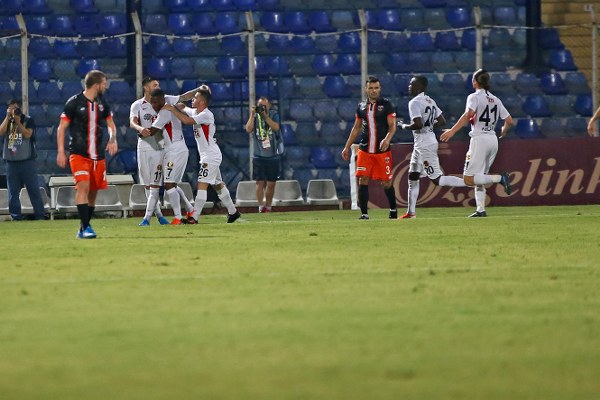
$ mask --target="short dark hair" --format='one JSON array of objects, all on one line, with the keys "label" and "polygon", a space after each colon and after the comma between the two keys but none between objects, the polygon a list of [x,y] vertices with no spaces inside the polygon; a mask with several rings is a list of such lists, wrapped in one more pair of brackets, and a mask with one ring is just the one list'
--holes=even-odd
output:
[{"label": "short dark hair", "polygon": [[414,77],[415,81],[421,86],[423,90],[427,89],[428,85],[428,79],[424,76],[422,75],[418,75]]},{"label": "short dark hair", "polygon": [[142,82],[142,86],[146,86],[149,83],[153,81],[154,81],[158,80],[150,76],[147,76],[143,78],[141,84]]},{"label": "short dark hair", "polygon": [[209,90],[201,89],[196,92],[202,96],[206,103],[209,104],[212,96],[210,91]]},{"label": "short dark hair", "polygon": [[377,77],[373,76],[369,76],[366,81],[366,84],[380,82],[380,81]]},{"label": "short dark hair", "polygon": [[150,93],[150,96],[153,97],[163,97],[165,96],[165,92],[161,89],[159,88],[155,88],[157,89],[153,89]]},{"label": "short dark hair", "polygon": [[101,71],[97,70],[90,70],[86,75],[84,79],[84,81],[86,89],[91,87],[95,84],[100,84],[104,78],[105,79],[106,79],[106,75]]},{"label": "short dark hair", "polygon": [[481,87],[486,90],[489,90],[490,86],[490,76],[488,72],[483,69],[479,69],[474,73],[473,78],[479,85]]},{"label": "short dark hair", "polygon": [[16,98],[11,98],[7,103],[8,107],[9,106],[14,104],[20,107],[21,106],[21,102],[20,100]]}]

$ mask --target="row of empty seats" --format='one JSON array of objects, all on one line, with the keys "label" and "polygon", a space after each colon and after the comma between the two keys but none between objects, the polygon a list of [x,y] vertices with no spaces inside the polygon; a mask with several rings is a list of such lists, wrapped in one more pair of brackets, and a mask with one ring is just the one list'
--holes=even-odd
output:
[{"label": "row of empty seats", "polygon": [[[305,204],[312,205],[327,205],[340,206],[340,204],[335,184],[332,179],[310,179],[307,184],[306,195],[306,201],[305,199],[299,181],[295,180],[281,180],[276,183],[272,204],[275,206],[301,206]],[[241,181],[237,183],[235,204],[239,207],[258,207],[258,202],[256,196],[256,181]]]}]

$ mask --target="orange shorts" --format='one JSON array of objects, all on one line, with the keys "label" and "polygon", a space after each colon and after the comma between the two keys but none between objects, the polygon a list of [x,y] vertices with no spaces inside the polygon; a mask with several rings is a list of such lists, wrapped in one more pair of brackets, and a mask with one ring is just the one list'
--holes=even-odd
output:
[{"label": "orange shorts", "polygon": [[359,149],[357,152],[356,171],[356,177],[365,176],[375,180],[386,181],[392,180],[392,157],[391,150],[383,153],[369,153]]},{"label": "orange shorts", "polygon": [[106,167],[105,160],[94,160],[75,154],[69,156],[70,167],[76,183],[83,181],[90,181],[90,190],[98,190],[107,188],[106,171]]}]

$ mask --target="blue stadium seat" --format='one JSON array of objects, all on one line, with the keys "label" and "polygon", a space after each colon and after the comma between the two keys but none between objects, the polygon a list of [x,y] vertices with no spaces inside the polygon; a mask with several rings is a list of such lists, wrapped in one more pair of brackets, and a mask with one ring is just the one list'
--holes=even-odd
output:
[{"label": "blue stadium seat", "polygon": [[[346,75],[346,87],[348,88],[350,95],[354,98],[362,98],[362,90],[363,86],[362,78],[360,74],[356,74],[354,75]],[[381,82],[383,88],[385,83]],[[381,80],[381,76],[380,79]]]},{"label": "blue stadium seat", "polygon": [[[379,11],[377,10],[365,9],[364,11],[367,27],[370,29],[382,29],[379,22]],[[355,25],[360,26],[360,19],[358,13],[354,13],[353,18]]]},{"label": "blue stadium seat", "polygon": [[49,29],[52,34],[60,36],[74,36],[75,32],[72,21],[70,16],[66,15],[55,15],[50,18],[50,24]]},{"label": "blue stadium seat", "polygon": [[448,7],[446,10],[446,17],[449,23],[452,28],[461,28],[473,25],[472,24],[471,19],[471,12],[469,8],[462,6],[457,7]]},{"label": "blue stadium seat", "polygon": [[113,102],[133,102],[135,95],[131,87],[127,82],[121,81],[112,81],[109,86],[107,92],[107,97]]},{"label": "blue stadium seat", "polygon": [[30,56],[32,55],[37,58],[52,58],[55,56],[53,47],[50,44],[49,40],[44,37],[34,37],[30,39],[29,48]]},{"label": "blue stadium seat", "polygon": [[[241,36],[228,36],[223,38],[221,41],[221,49],[227,54],[232,54],[230,55],[238,54],[242,54],[246,53],[246,46]],[[192,52],[187,54],[193,54]]]},{"label": "blue stadium seat", "polygon": [[21,64],[20,60],[8,60],[4,62],[4,78],[8,78],[8,80],[20,80],[21,78]]},{"label": "blue stadium seat", "polygon": [[218,33],[218,29],[215,27],[213,17],[210,13],[196,13],[198,14],[193,14],[191,22],[193,29],[197,34],[204,35],[213,35]]},{"label": "blue stadium seat", "polygon": [[[374,31],[368,33],[368,48],[370,52],[380,52],[387,51],[386,41],[385,37],[382,32]],[[371,53],[369,57],[370,57],[374,54]]]},{"label": "blue stadium seat", "polygon": [[411,71],[415,73],[433,72],[433,67],[431,61],[431,56],[429,52],[412,52],[408,54],[407,61]]},{"label": "blue stadium seat", "polygon": [[338,71],[343,74],[359,74],[361,70],[360,66],[360,62],[356,55],[352,54],[342,53],[337,56],[337,58],[335,62],[335,66]]},{"label": "blue stadium seat", "polygon": [[439,72],[452,72],[456,71],[456,64],[452,52],[446,51],[440,52],[435,52],[431,54],[431,64],[434,71]]},{"label": "blue stadium seat", "polygon": [[577,94],[590,94],[590,88],[588,84],[587,79],[583,73],[579,72],[567,72],[564,81],[570,93]]},{"label": "blue stadium seat", "polygon": [[560,39],[558,31],[554,28],[544,28],[539,31],[538,37],[540,46],[545,49],[563,49],[564,47]]},{"label": "blue stadium seat", "polygon": [[437,32],[435,38],[434,43],[437,48],[444,51],[456,51],[461,49],[458,39],[454,31],[448,31],[444,32]]},{"label": "blue stadium seat", "polygon": [[49,80],[49,79],[53,78],[53,74],[51,65],[49,59],[43,59],[37,58],[39,59],[33,59],[30,63],[29,67],[29,71],[30,77],[36,80],[45,81]]},{"label": "blue stadium seat", "polygon": [[174,53],[181,56],[189,56],[195,54],[196,50],[197,50],[194,41],[191,39],[174,38],[172,46]]},{"label": "blue stadium seat", "polygon": [[[37,148],[40,148],[39,138],[43,135],[40,135],[41,131],[39,128],[52,125],[53,121],[50,121],[42,104],[29,104],[29,110],[28,114],[33,117],[37,128],[36,141]],[[54,148],[56,148],[56,141],[54,144]]]},{"label": "blue stadium seat", "polygon": [[287,35],[271,34],[268,39],[267,43],[267,47],[274,53],[287,52],[290,50],[290,40]]},{"label": "blue stadium seat", "polygon": [[341,99],[338,103],[338,108],[337,106],[339,116],[345,121],[350,123],[354,123],[357,107],[358,109],[358,102],[354,100],[350,99]]},{"label": "blue stadium seat", "polygon": [[189,8],[187,4],[186,0],[164,0],[164,4],[167,9],[171,12],[176,12],[176,13],[189,11]]},{"label": "blue stadium seat", "polygon": [[255,10],[257,7],[255,0],[233,0],[233,3],[238,11],[248,11]]},{"label": "blue stadium seat", "polygon": [[263,12],[260,17],[260,24],[266,31],[271,32],[278,32],[280,33],[289,31],[285,24],[283,12],[273,11],[274,12],[267,11],[269,12]]},{"label": "blue stadium seat", "polygon": [[390,51],[406,51],[408,44],[408,36],[404,33],[388,33],[386,40],[386,44]]},{"label": "blue stadium seat", "polygon": [[506,94],[501,99],[504,105],[509,112],[513,118],[525,117],[526,115],[523,109],[523,102],[520,96],[516,94]]},{"label": "blue stadium seat", "polygon": [[127,54],[127,49],[126,44],[124,38],[114,37],[104,39],[100,43],[100,53],[110,58],[125,58]]},{"label": "blue stadium seat", "polygon": [[313,111],[314,115],[318,121],[339,121],[339,118],[337,114],[337,110],[334,106],[333,108],[331,100],[319,100],[314,103]]},{"label": "blue stadium seat", "polygon": [[523,104],[523,110],[529,115],[534,118],[543,117],[548,117],[553,116],[549,108],[548,104],[543,95],[537,95],[533,94],[528,96],[527,96]]},{"label": "blue stadium seat", "polygon": [[488,39],[488,43],[489,47],[494,49],[503,48],[509,48],[512,44],[512,37],[508,29],[504,28],[492,28],[489,33]]},{"label": "blue stadium seat", "polygon": [[308,24],[315,32],[319,33],[330,32],[334,32],[335,28],[331,25],[331,21],[327,12],[322,10],[317,11],[311,11],[308,17]]},{"label": "blue stadium seat", "polygon": [[38,98],[41,102],[46,103],[62,102],[61,96],[61,92],[56,82],[54,81],[44,81],[39,83],[37,91]]},{"label": "blue stadium seat", "polygon": [[223,77],[227,78],[231,78],[242,77],[247,73],[243,69],[243,60],[239,57],[222,56],[218,58],[217,65],[217,69]]},{"label": "blue stadium seat", "polygon": [[194,27],[193,29],[192,24],[189,14],[178,13],[176,14],[170,14],[168,17],[168,26],[172,32],[176,35],[192,35],[194,32]]},{"label": "blue stadium seat", "polygon": [[358,27],[354,21],[353,14],[351,11],[343,10],[333,10],[331,16],[331,22],[333,27],[340,31],[355,29]]},{"label": "blue stadium seat", "polygon": [[388,54],[386,59],[385,64],[389,72],[394,73],[408,73],[412,71],[412,67],[409,61],[409,55],[406,53],[392,53]]},{"label": "blue stadium seat", "polygon": [[186,4],[189,10],[196,13],[200,13],[213,11],[212,6],[210,0],[186,0]]},{"label": "blue stadium seat", "polygon": [[522,72],[517,75],[515,79],[515,87],[519,93],[524,94],[537,94],[541,93],[539,81],[536,75],[532,73],[526,73]]},{"label": "blue stadium seat", "polygon": [[446,29],[451,28],[446,18],[445,8],[432,8],[424,10],[424,20],[431,29]]},{"label": "blue stadium seat", "polygon": [[314,76],[305,76],[299,79],[297,87],[297,93],[300,97],[315,98],[321,98],[325,96],[321,82],[318,77]]},{"label": "blue stadium seat", "polygon": [[284,15],[284,24],[290,32],[298,34],[307,33],[311,31],[311,28],[309,27],[306,14],[302,11],[287,11]]},{"label": "blue stadium seat", "polygon": [[491,75],[491,79],[490,83],[492,92],[497,95],[510,94],[514,93],[513,81],[509,73],[496,73]]},{"label": "blue stadium seat", "polygon": [[416,31],[423,31],[427,30],[424,20],[424,14],[423,9],[419,8],[402,8],[400,11],[400,19],[403,25],[407,30]]},{"label": "blue stadium seat", "polygon": [[397,30],[399,31],[404,29],[401,19],[400,15],[397,9],[389,9],[385,10],[380,10],[378,14],[378,22],[382,29],[387,30]]},{"label": "blue stadium seat", "polygon": [[74,24],[74,28],[77,33],[82,36],[97,36],[101,35],[100,27],[99,29],[98,25],[96,15],[92,14],[83,14],[75,16]]},{"label": "blue stadium seat", "polygon": [[467,29],[463,31],[461,38],[461,46],[465,49],[474,51],[475,49],[476,51],[476,33],[475,29]]},{"label": "blue stadium seat", "polygon": [[314,121],[313,110],[310,102],[300,100],[297,100],[290,102],[289,116],[296,121]]},{"label": "blue stadium seat", "polygon": [[301,145],[306,146],[316,146],[320,144],[320,139],[319,134],[316,128],[314,121],[305,121],[297,123],[295,132],[297,137],[300,141]]},{"label": "blue stadium seat", "polygon": [[441,84],[445,92],[449,94],[463,94],[465,91],[465,86],[466,82],[462,75],[457,73],[449,73],[444,75],[442,79]]},{"label": "blue stadium seat", "polygon": [[218,11],[232,11],[236,9],[235,5],[232,0],[211,0],[211,4],[212,8]]},{"label": "blue stadium seat", "polygon": [[333,52],[337,49],[338,44],[335,35],[323,35],[315,37],[315,47],[322,52],[328,53]]},{"label": "blue stadium seat", "polygon": [[24,11],[24,7],[23,2],[22,0],[4,0],[1,5],[2,5],[2,13],[5,14],[15,15],[20,13]]},{"label": "blue stadium seat", "polygon": [[327,147],[312,147],[311,149],[310,160],[314,167],[319,169],[328,168],[336,168],[337,166],[334,156],[330,149]]},{"label": "blue stadium seat", "polygon": [[150,54],[154,56],[163,57],[167,57],[173,55],[173,51],[171,47],[171,44],[167,38],[163,36],[150,36],[150,37],[146,46],[146,51]]},{"label": "blue stadium seat", "polygon": [[229,101],[234,100],[233,92],[231,87],[227,83],[223,82],[217,82],[210,85],[211,89],[212,97],[215,101]]},{"label": "blue stadium seat", "polygon": [[544,137],[539,128],[537,122],[533,119],[518,119],[515,129],[517,136],[523,139],[529,139],[542,138]]},{"label": "blue stadium seat", "polygon": [[541,123],[540,130],[545,137],[553,138],[562,137],[566,137],[567,134],[560,118],[544,118]]},{"label": "blue stadium seat", "polygon": [[540,85],[543,92],[547,94],[558,95],[563,95],[568,93],[567,88],[560,74],[556,73],[547,73],[541,76]]},{"label": "blue stadium seat", "polygon": [[160,79],[164,79],[169,78],[170,74],[169,73],[169,63],[167,59],[163,58],[151,58],[146,60],[145,64],[146,68],[146,74],[160,80]]},{"label": "blue stadium seat", "polygon": [[319,75],[324,75],[335,74],[339,73],[335,65],[335,61],[333,55],[329,54],[319,54],[314,57],[312,64],[313,70]]},{"label": "blue stadium seat", "polygon": [[76,65],[77,61],[74,59],[66,59],[59,58],[52,60],[52,68],[54,76],[61,81],[76,80],[80,79],[76,72]]},{"label": "blue stadium seat", "polygon": [[424,7],[429,8],[433,8],[444,7],[448,4],[446,0],[420,0],[421,3]]},{"label": "blue stadium seat", "polygon": [[323,83],[323,90],[325,94],[329,97],[340,98],[346,97],[349,95],[349,91],[346,85],[344,80],[341,76],[337,75],[327,76]]},{"label": "blue stadium seat", "polygon": [[77,42],[76,46],[77,52],[80,57],[94,57],[99,54],[99,50],[100,46],[95,40],[85,40]]},{"label": "blue stadium seat", "polygon": [[574,109],[580,116],[591,117],[593,112],[593,101],[591,95],[578,95],[575,102]]},{"label": "blue stadium seat", "polygon": [[286,163],[291,167],[295,169],[294,174],[296,180],[296,171],[311,171],[304,169],[309,162],[309,149],[303,146],[293,146],[286,147]]},{"label": "blue stadium seat", "polygon": [[171,33],[167,23],[167,17],[163,14],[146,14],[143,18],[143,31],[151,33],[161,33],[159,34]]},{"label": "blue stadium seat", "polygon": [[573,115],[573,107],[575,102],[576,96],[568,95],[546,95],[545,98],[552,113],[554,117],[564,117]]},{"label": "blue stadium seat", "polygon": [[[58,125],[61,115],[64,109],[64,103],[63,104],[55,103],[47,105],[46,113],[51,126],[52,125]],[[65,99],[64,101],[68,98],[74,95],[83,92],[80,84],[79,90],[72,92],[65,92],[63,87],[63,96]]]},{"label": "blue stadium seat", "polygon": [[565,125],[565,132],[570,136],[578,136],[587,135],[587,118],[574,117],[572,118],[567,118]]},{"label": "blue stadium seat", "polygon": [[238,20],[236,12],[222,12],[217,14],[214,25],[218,30],[221,34],[227,34],[239,32],[241,31],[237,24]]},{"label": "blue stadium seat", "polygon": [[256,8],[259,10],[272,10],[279,9],[280,7],[280,0],[256,0]]},{"label": "blue stadium seat", "polygon": [[358,32],[346,32],[341,34],[340,35],[338,41],[338,46],[341,51],[348,52],[360,52],[361,46],[361,41],[360,36]]},{"label": "blue stadium seat", "polygon": [[550,51],[550,56],[549,63],[550,67],[555,69],[559,71],[572,71],[577,70],[577,66],[575,64],[570,50],[564,49],[554,49]]},{"label": "blue stadium seat", "polygon": [[93,14],[97,12],[97,10],[94,4],[94,0],[70,0],[70,4],[73,10],[74,10],[78,13],[86,13]]},{"label": "blue stadium seat", "polygon": [[517,14],[515,8],[510,6],[502,6],[494,8],[494,20],[496,25],[513,26],[518,25]]},{"label": "blue stadium seat", "polygon": [[309,36],[293,36],[291,40],[289,40],[289,47],[291,51],[301,53],[315,53],[315,43],[313,39]]},{"label": "blue stadium seat", "polygon": [[110,14],[101,16],[98,23],[101,33],[108,36],[123,34],[126,32],[126,20],[124,14]]},{"label": "blue stadium seat", "polygon": [[332,121],[330,122],[324,122],[321,124],[320,135],[322,144],[332,146],[340,146],[339,148],[343,147],[347,139],[347,135],[340,127],[339,121]]},{"label": "blue stadium seat", "polygon": [[46,35],[50,34],[50,18],[44,15],[35,15],[26,17],[26,24],[28,32],[38,34]]},{"label": "blue stadium seat", "polygon": [[[0,93],[3,93],[6,98],[9,99],[15,97],[14,92],[13,94],[13,89],[10,84],[10,82],[6,81],[0,80]],[[5,113],[4,116],[6,115]],[[4,118],[3,116],[2,119]]]},{"label": "blue stadium seat", "polygon": [[294,131],[291,125],[287,123],[280,124],[280,128],[284,144],[287,146],[293,146],[299,144],[299,142],[295,135]]},{"label": "blue stadium seat", "polygon": [[428,32],[420,32],[418,33],[412,33],[408,40],[408,44],[411,51],[431,51],[436,50],[431,36]]}]

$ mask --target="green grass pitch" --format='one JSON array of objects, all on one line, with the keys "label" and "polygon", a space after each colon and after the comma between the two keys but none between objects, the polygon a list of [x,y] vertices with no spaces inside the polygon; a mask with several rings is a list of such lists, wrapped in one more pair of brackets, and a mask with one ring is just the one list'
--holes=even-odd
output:
[{"label": "green grass pitch", "polygon": [[598,399],[600,387],[600,206],[489,208],[489,218],[467,219],[470,208],[419,209],[417,220],[387,220],[387,210],[372,210],[370,221],[358,221],[358,211],[327,211],[244,215],[242,222],[226,225],[224,215],[203,216],[198,226],[137,226],[138,218],[93,220],[98,240],[76,240],[77,220],[0,223],[0,400],[162,399],[430,399],[543,400]]}]

